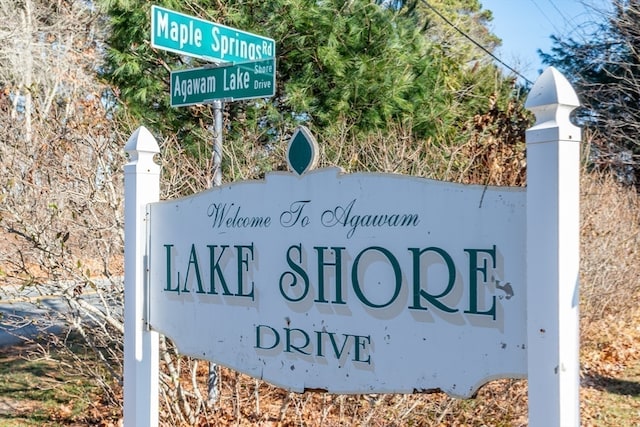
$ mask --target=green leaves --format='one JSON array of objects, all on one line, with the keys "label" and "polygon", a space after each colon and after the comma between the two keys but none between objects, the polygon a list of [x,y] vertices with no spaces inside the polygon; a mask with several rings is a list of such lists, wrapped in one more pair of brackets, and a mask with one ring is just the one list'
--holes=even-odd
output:
[{"label": "green leaves", "polygon": [[[416,3],[414,10],[385,8],[370,0],[285,0],[232,2],[224,0],[186,0],[182,2],[163,0],[158,5],[275,39],[277,59],[276,96],[266,100],[225,103],[225,147],[252,152],[258,156],[263,145],[269,146],[288,139],[298,124],[311,125],[316,135],[348,132],[348,136],[376,134],[399,126],[408,127],[415,138],[436,140],[443,145],[455,145],[465,141],[464,123],[487,106],[486,97],[506,86],[493,65],[480,64],[480,73],[471,70],[467,62],[470,57],[443,48],[445,37],[448,33],[432,22],[426,27],[421,23],[430,16]],[[199,61],[150,48],[149,2],[129,0],[109,4],[112,32],[104,77],[119,89],[119,95],[129,113],[162,134],[174,134],[189,151],[209,155],[207,132],[212,120],[209,106],[169,108],[169,70],[201,66]],[[481,33],[484,18],[477,0],[457,0],[452,5],[436,2],[449,16],[462,10],[465,26],[477,25]],[[508,90],[500,90],[499,97],[508,97]]]}]

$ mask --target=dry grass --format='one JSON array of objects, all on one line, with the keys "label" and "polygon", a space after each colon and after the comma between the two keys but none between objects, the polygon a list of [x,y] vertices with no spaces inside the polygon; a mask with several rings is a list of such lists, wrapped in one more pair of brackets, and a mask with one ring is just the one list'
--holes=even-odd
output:
[{"label": "dry grass", "polygon": [[581,328],[582,414],[583,424],[589,426],[617,426],[636,425],[640,417],[640,308],[637,303],[640,296],[640,196],[635,189],[621,186],[610,174],[584,174],[581,183]]},{"label": "dry grass", "polygon": [[623,315],[637,306],[637,297],[640,290],[640,199],[635,189],[622,187],[610,175],[600,174],[584,174],[581,181],[581,275],[582,311],[584,320],[588,323],[593,323],[609,314]]}]

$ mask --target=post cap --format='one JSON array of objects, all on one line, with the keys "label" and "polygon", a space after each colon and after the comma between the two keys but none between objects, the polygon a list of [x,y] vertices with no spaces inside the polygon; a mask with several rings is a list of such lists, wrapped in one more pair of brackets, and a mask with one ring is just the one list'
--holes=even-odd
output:
[{"label": "post cap", "polygon": [[528,96],[524,107],[535,112],[536,108],[552,105],[560,105],[574,107],[581,106],[578,97],[568,80],[555,67],[548,67],[538,78],[532,88]]},{"label": "post cap", "polygon": [[156,154],[160,153],[160,149],[156,140],[148,129],[141,125],[129,138],[125,146],[125,152],[130,154],[143,152]]}]

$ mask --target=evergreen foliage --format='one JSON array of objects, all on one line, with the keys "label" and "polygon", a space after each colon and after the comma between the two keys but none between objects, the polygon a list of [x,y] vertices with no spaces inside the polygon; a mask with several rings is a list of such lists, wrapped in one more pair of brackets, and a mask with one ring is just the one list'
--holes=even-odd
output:
[{"label": "evergreen foliage", "polygon": [[500,40],[488,30],[488,24],[493,19],[491,11],[482,9],[482,4],[476,0],[407,0],[390,2],[396,6],[401,3],[400,12],[407,16],[412,16],[417,25],[432,43],[445,51],[448,56],[462,63],[467,63],[471,61],[478,61],[489,63],[490,59],[484,52],[468,40],[461,32],[468,36],[490,51],[494,50],[500,44]]},{"label": "evergreen foliage", "polygon": [[[475,60],[469,49],[458,39],[459,49],[445,39],[444,22],[435,23],[438,18],[409,2],[389,4],[368,0],[284,0],[231,2],[222,0],[161,0],[153,3],[180,12],[273,38],[276,42],[277,83],[276,96],[270,99],[226,103],[225,140],[246,152],[256,148],[246,146],[248,139],[270,147],[287,138],[299,122],[311,126],[318,136],[347,132],[353,136],[387,132],[399,126],[410,130],[412,137],[448,146],[466,142],[470,127],[465,123],[489,108],[488,98],[492,96],[505,109],[512,95],[513,85],[502,78],[498,69],[486,61]],[[169,70],[199,66],[194,59],[152,49],[150,45],[150,2],[146,0],[113,0],[107,3],[112,29],[104,77],[119,90],[118,96],[130,113],[158,132],[174,134],[196,154],[208,143],[207,128],[211,122],[211,110],[206,106],[171,109],[169,105]],[[484,25],[490,17],[477,0],[458,0],[447,6],[447,2],[434,2],[450,16],[458,14],[467,27],[477,27],[476,32],[489,34]],[[496,37],[488,37],[494,44]]]}]

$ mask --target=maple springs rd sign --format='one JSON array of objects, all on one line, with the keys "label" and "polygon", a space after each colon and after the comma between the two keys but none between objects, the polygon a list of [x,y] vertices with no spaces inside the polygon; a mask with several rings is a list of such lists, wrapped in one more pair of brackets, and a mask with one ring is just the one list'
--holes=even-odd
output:
[{"label": "maple springs rd sign", "polygon": [[275,58],[275,43],[273,39],[268,38],[190,16],[154,5],[151,9],[151,46],[157,48],[214,62],[244,62]]},{"label": "maple springs rd sign", "polygon": [[238,100],[270,97],[275,95],[275,42],[271,39],[186,15],[156,6],[151,6],[151,45],[157,48],[214,62],[219,65],[171,72],[170,89],[170,106],[175,107],[204,104],[218,100]]}]

